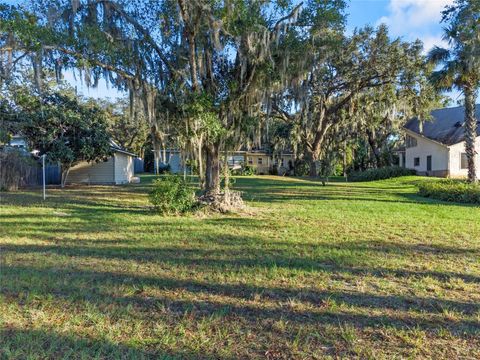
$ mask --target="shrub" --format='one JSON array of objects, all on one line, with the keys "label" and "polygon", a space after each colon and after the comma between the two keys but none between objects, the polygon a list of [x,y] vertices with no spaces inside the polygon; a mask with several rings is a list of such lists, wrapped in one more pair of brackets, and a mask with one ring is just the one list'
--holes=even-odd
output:
[{"label": "shrub", "polygon": [[242,169],[234,170],[232,173],[232,175],[246,176],[250,176],[255,175],[255,168],[254,168],[250,166],[246,165],[241,168]]},{"label": "shrub", "polygon": [[183,178],[177,175],[167,175],[154,181],[153,184],[153,189],[149,195],[149,200],[156,210],[164,214],[175,214],[184,213],[192,209],[196,203],[194,190],[189,185]]},{"label": "shrub", "polygon": [[21,152],[21,150],[11,149],[5,149],[0,152],[0,191],[16,191],[20,186],[24,185],[27,178],[35,168],[35,164],[30,157],[30,154]]},{"label": "shrub", "polygon": [[294,175],[297,176],[305,176],[309,174],[310,167],[308,163],[306,161],[302,160],[296,160],[295,162]]},{"label": "shrub", "polygon": [[418,184],[419,192],[417,193],[421,196],[446,201],[464,203],[480,204],[480,185],[476,184],[471,184],[464,181],[448,179],[437,181],[427,181]]},{"label": "shrub", "polygon": [[391,166],[375,169],[370,169],[365,171],[359,172],[354,172],[349,175],[349,181],[355,182],[359,182],[372,181],[392,178],[404,176],[414,175],[416,174],[415,170],[408,169],[397,166]]}]

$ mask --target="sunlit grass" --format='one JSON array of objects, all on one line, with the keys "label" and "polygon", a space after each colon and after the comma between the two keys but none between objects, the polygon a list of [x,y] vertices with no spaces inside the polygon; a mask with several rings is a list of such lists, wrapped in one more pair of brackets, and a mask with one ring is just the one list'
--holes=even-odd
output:
[{"label": "sunlit grass", "polygon": [[140,185],[113,187],[98,186],[48,190],[49,198],[43,204],[39,191],[0,194],[1,297],[0,310],[3,332],[0,338],[2,355],[7,358],[127,358],[326,358],[330,357],[388,358],[397,357],[480,358],[480,207],[444,203],[417,197],[415,183],[426,179],[412,177],[371,183],[332,182],[326,187],[310,180],[273,177],[239,177],[234,187],[243,192],[250,208],[245,213],[225,215],[190,215],[186,217],[164,217],[150,212],[147,197],[151,176],[145,176]]}]

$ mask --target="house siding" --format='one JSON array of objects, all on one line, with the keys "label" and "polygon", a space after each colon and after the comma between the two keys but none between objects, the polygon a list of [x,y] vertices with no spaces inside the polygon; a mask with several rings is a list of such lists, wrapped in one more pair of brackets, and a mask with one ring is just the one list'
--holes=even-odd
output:
[{"label": "house siding", "polygon": [[82,162],[72,167],[68,175],[67,180],[68,184],[80,183],[95,184],[115,184],[114,173],[114,161],[112,156],[108,161],[94,162],[89,163],[87,162]]},{"label": "house siding", "polygon": [[132,177],[134,173],[133,164],[133,157],[129,155],[122,153],[116,152],[114,155],[114,180],[115,184],[126,184],[130,182]]},{"label": "house siding", "polygon": [[[268,154],[264,153],[259,153],[247,152],[245,155],[245,163],[246,165],[255,169],[256,174],[262,175],[269,174],[270,170],[271,162],[270,156]],[[261,163],[258,162],[260,161]]]},{"label": "house siding", "polygon": [[[410,136],[414,137],[417,141],[417,146],[407,148],[405,151],[405,168],[416,170],[418,174],[423,175],[438,176],[442,177],[450,175],[448,166],[449,162],[449,151],[448,147],[442,145],[429,140],[415,134],[409,133]],[[431,171],[427,172],[427,157],[432,155],[432,167]],[[414,161],[415,158],[419,158],[421,163],[417,166],[415,166]]]},{"label": "house siding", "polygon": [[[457,178],[463,178],[468,176],[468,169],[461,169],[461,154],[465,152],[465,141],[457,144],[450,146],[450,152],[449,156],[450,162],[450,176]],[[476,151],[480,153],[480,137],[477,137],[475,145],[476,145]],[[478,172],[480,168],[480,157],[478,154],[476,157],[476,166]]]}]

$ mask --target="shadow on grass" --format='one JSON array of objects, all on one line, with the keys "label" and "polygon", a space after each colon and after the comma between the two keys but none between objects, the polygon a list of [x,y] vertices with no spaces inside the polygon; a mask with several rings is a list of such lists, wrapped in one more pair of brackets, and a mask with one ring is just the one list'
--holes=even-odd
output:
[{"label": "shadow on grass", "polygon": [[2,346],[0,350],[0,358],[5,359],[53,359],[53,353],[56,359],[121,359],[125,360],[162,359],[196,359],[206,355],[193,352],[181,352],[175,353],[163,352],[165,353],[143,351],[134,347],[114,343],[107,340],[101,340],[71,335],[60,334],[53,331],[43,330],[30,330],[11,328],[7,328],[0,331],[0,337],[2,340]]},{"label": "shadow on grass", "polygon": [[396,182],[346,183],[341,181],[329,183],[324,187],[319,180],[304,178],[265,178],[257,177],[255,178],[238,178],[235,187],[237,190],[244,191],[244,197],[248,200],[266,203],[271,202],[300,201],[344,201],[392,203],[403,203],[408,204],[413,203],[427,205],[442,205],[466,207],[474,207],[479,205],[448,202],[421,197],[416,194],[415,184],[425,180],[421,179],[416,181],[412,180],[404,182]]},{"label": "shadow on grass", "polygon": [[[243,192],[245,199],[256,202],[267,203],[294,201],[342,201],[400,203],[415,203],[429,205],[437,204],[467,207],[476,205],[446,202],[420,197],[413,192],[414,181],[403,183],[356,183],[332,182],[322,187],[320,180],[305,178],[260,177],[237,177],[234,188]],[[123,212],[148,212],[148,202],[145,196],[148,192],[155,176],[146,176],[146,182],[138,185],[106,186],[71,186],[64,189],[50,189],[46,202],[42,200],[40,191],[25,191],[0,194],[0,205],[19,206],[59,207],[76,208],[96,208],[118,213]]]},{"label": "shadow on grass", "polygon": [[[344,273],[361,276],[371,276],[383,278],[387,276],[424,278],[429,277],[441,281],[457,278],[469,283],[480,283],[480,276],[458,272],[386,268],[365,266],[365,264],[372,263],[378,258],[379,253],[383,255],[389,254],[411,257],[421,254],[433,256],[458,255],[469,256],[476,260],[480,253],[480,249],[467,249],[435,245],[388,243],[367,240],[363,241],[347,242],[340,244],[295,244],[295,251],[292,251],[292,244],[287,242],[274,242],[263,247],[261,241],[254,237],[230,235],[222,235],[221,248],[203,248],[202,241],[211,242],[207,236],[196,241],[197,246],[188,248],[171,246],[157,247],[138,247],[130,240],[131,247],[119,239],[102,239],[101,247],[87,246],[96,244],[96,240],[58,240],[55,245],[25,245],[5,244],[0,246],[0,250],[5,253],[9,252],[17,254],[53,254],[61,256],[134,261],[140,263],[150,262],[160,264],[180,265],[208,269],[275,268],[313,272]],[[210,234],[214,240],[219,234]],[[249,246],[249,251],[245,250],[244,246]],[[306,256],[298,256],[299,252]]]},{"label": "shadow on grass", "polygon": [[[336,325],[347,322],[358,328],[366,328],[380,325],[401,329],[415,327],[434,334],[441,326],[460,337],[480,334],[480,322],[468,319],[451,320],[444,316],[444,311],[454,311],[467,315],[473,315],[479,311],[480,304],[432,298],[424,298],[416,296],[382,295],[343,291],[331,291],[255,286],[243,284],[223,284],[165,277],[92,271],[79,269],[39,268],[15,266],[5,268],[3,272],[3,284],[2,292],[6,301],[25,302],[28,295],[35,298],[51,296],[78,304],[84,302],[95,304],[101,309],[110,308],[111,304],[122,307],[133,306],[146,312],[154,308],[167,308],[171,316],[181,317],[187,310],[200,318],[208,318],[220,312],[231,318],[239,318],[253,326],[259,320],[286,320],[296,325],[307,324]],[[143,294],[143,287],[153,287],[160,291],[175,290],[185,296],[186,292],[194,296],[194,300],[177,299]],[[236,301],[223,301],[216,296],[227,297]],[[126,288],[136,288],[135,292],[126,293]],[[299,303],[309,306],[297,308],[293,304]],[[349,307],[340,309],[338,304],[344,304]]]}]

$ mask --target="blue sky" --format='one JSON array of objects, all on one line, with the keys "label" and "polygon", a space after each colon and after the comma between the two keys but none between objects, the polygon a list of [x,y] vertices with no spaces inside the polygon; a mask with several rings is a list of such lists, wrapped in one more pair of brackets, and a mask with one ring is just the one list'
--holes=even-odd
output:
[{"label": "blue sky", "polygon": [[[435,45],[444,46],[448,46],[442,39],[441,12],[446,5],[452,4],[454,0],[350,0],[348,9],[347,28],[350,33],[354,28],[369,25],[376,26],[381,23],[385,23],[389,26],[392,37],[400,37],[405,40],[412,41],[418,38],[424,42],[426,52]],[[75,81],[72,73],[65,73],[65,79],[77,87],[78,91],[86,96],[97,97],[103,98],[108,97],[113,99],[121,94],[114,89],[107,87],[104,81],[100,82],[98,88],[92,89],[88,89],[79,82]],[[451,96],[454,102],[459,99],[458,93],[452,93]],[[18,0],[7,0],[7,3],[18,3]]]},{"label": "blue sky", "polygon": [[348,12],[348,28],[351,29],[368,24],[375,26],[381,23],[386,23],[389,27],[392,36],[397,37],[412,41],[418,38],[424,42],[426,50],[428,50],[435,45],[447,45],[442,40],[441,12],[445,6],[453,3],[453,0],[351,0]]}]

